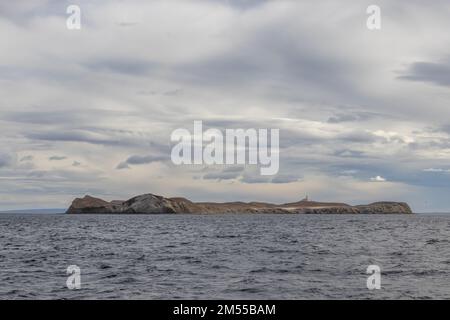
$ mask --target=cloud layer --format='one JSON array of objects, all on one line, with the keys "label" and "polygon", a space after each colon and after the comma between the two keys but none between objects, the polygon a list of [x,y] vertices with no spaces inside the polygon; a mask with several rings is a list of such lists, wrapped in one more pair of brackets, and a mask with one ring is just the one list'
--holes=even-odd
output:
[{"label": "cloud layer", "polygon": [[[66,1],[42,0],[32,2],[19,0],[0,6],[0,37],[15,40],[0,43],[0,123],[2,130],[0,141],[0,209],[66,206],[73,197],[90,193],[110,199],[123,198],[139,193],[150,192],[173,196],[182,195],[198,200],[268,200],[278,202],[298,200],[308,193],[312,199],[359,203],[380,200],[406,200],[418,211],[450,211],[448,162],[450,158],[450,99],[449,26],[450,4],[446,1],[412,1],[404,2],[380,1],[383,27],[378,32],[366,29],[367,3],[352,0],[344,6],[336,1],[237,1],[204,0],[176,1],[79,1],[82,13],[82,30],[72,31],[66,29]],[[261,177],[256,167],[175,166],[170,163],[170,134],[176,127],[192,130],[193,120],[202,120],[206,128],[280,128],[280,172],[275,177]]]}]

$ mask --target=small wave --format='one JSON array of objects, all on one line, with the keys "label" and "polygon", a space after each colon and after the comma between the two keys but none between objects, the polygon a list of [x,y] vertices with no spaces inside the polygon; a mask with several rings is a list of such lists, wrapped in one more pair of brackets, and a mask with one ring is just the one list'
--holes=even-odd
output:
[{"label": "small wave", "polygon": [[120,284],[124,284],[133,283],[137,281],[137,279],[133,277],[127,277],[123,279],[122,279],[119,281],[117,282]]},{"label": "small wave", "polygon": [[235,235],[231,234],[229,235],[216,235],[216,238],[221,239],[234,238],[238,238],[241,236],[239,235]]}]

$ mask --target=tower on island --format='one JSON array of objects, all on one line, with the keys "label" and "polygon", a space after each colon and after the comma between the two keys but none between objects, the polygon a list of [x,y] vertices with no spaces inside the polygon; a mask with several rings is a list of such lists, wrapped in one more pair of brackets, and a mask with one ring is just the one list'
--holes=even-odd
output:
[{"label": "tower on island", "polygon": [[301,200],[302,202],[305,201],[305,202],[309,201],[308,195],[306,193],[306,197]]}]

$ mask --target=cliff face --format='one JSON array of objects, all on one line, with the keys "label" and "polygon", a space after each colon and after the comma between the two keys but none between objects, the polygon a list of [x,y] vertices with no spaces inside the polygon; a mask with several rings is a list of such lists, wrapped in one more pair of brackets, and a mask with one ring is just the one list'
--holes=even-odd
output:
[{"label": "cliff face", "polygon": [[378,214],[394,212],[395,213],[412,213],[412,212],[408,204],[403,202],[378,202],[368,205],[362,205],[356,206],[360,213],[365,214]]},{"label": "cliff face", "polygon": [[109,202],[89,196],[75,199],[69,208],[66,213],[71,214],[101,213],[116,214],[167,214],[186,213],[205,214],[228,213],[241,213],[264,214],[268,213],[285,214],[411,214],[412,212],[408,204],[401,202],[378,202],[366,205],[351,206],[343,203],[327,203],[308,201],[302,201],[277,205],[269,203],[255,202],[246,203],[242,202],[214,203],[201,202],[195,203],[183,198],[167,198],[151,194],[145,194],[130,199],[126,201],[115,201]]}]

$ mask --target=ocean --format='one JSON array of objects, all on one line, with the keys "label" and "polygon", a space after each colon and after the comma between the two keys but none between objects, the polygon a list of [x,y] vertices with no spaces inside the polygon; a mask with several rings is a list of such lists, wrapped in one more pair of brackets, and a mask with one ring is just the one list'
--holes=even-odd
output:
[{"label": "ocean", "polygon": [[[45,214],[1,214],[0,219],[0,299],[450,299],[450,215],[67,215]],[[368,265],[379,265],[381,289],[367,289]],[[80,289],[67,289],[67,269],[71,264],[80,268]]]}]

